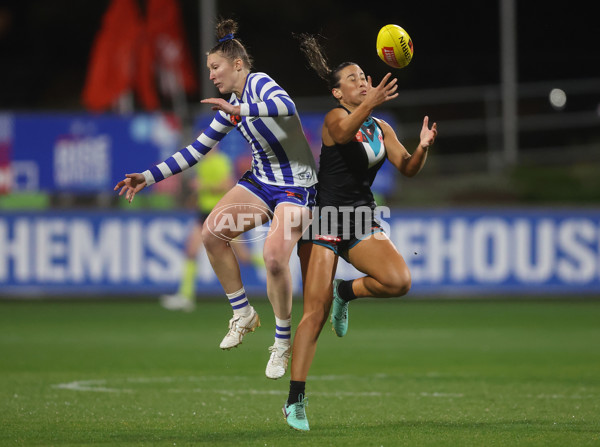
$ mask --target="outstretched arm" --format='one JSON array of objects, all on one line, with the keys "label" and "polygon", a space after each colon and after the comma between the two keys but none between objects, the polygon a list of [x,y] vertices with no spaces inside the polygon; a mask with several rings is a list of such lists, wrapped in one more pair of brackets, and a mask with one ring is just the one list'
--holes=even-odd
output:
[{"label": "outstretched arm", "polygon": [[249,85],[248,90],[255,92],[260,101],[244,103],[237,105],[233,105],[221,98],[209,98],[201,100],[202,103],[211,104],[213,110],[220,110],[230,115],[271,117],[280,116],[290,116],[295,114],[296,110],[294,102],[284,89],[277,84],[274,80],[264,73],[253,73],[248,80]]},{"label": "outstretched arm", "polygon": [[210,125],[194,142],[185,148],[174,154],[164,161],[141,173],[126,174],[125,179],[119,182],[114,188],[115,191],[121,188],[119,195],[126,193],[126,198],[131,202],[136,194],[145,187],[153,184],[189,168],[194,165],[220,141],[235,126],[221,113],[217,113]]},{"label": "outstretched arm", "polygon": [[212,110],[217,111],[221,111],[231,116],[240,115],[240,105],[235,106],[222,98],[208,98],[206,99],[202,99],[200,102],[204,104],[212,104]]},{"label": "outstretched arm", "polygon": [[421,170],[426,161],[429,147],[433,144],[437,135],[437,123],[434,123],[429,129],[429,117],[425,115],[420,135],[420,142],[413,154],[411,155],[400,142],[391,126],[382,120],[378,120],[384,131],[385,143],[388,159],[401,173],[408,177],[413,177]]}]

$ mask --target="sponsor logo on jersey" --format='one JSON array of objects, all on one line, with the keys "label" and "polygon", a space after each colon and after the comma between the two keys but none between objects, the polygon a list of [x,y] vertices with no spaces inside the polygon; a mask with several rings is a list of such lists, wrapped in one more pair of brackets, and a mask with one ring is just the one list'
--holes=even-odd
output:
[{"label": "sponsor logo on jersey", "polygon": [[287,190],[285,191],[286,193],[288,198],[295,198],[303,202],[304,200],[304,196],[299,193],[298,193],[291,191]]}]

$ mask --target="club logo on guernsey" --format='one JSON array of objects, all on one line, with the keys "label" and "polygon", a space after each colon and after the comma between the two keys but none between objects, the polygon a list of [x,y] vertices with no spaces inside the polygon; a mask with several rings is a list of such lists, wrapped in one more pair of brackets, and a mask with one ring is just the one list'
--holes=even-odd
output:
[{"label": "club logo on guernsey", "polygon": [[241,116],[239,115],[230,115],[230,119],[231,123],[237,126],[241,121]]},{"label": "club logo on guernsey", "polygon": [[374,119],[370,118],[366,121],[365,121],[355,136],[355,141],[362,143],[369,160],[369,167],[371,167],[378,163],[385,155],[385,151],[383,143],[383,135],[379,127],[375,124]]}]

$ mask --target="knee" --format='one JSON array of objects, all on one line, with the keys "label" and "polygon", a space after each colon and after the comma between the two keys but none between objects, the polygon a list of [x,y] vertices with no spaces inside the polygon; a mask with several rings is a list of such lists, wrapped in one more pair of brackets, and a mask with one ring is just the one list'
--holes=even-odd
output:
[{"label": "knee", "polygon": [[382,284],[385,290],[385,297],[397,297],[405,295],[410,291],[411,285],[411,277],[410,272],[406,269],[402,269],[391,272],[387,275],[385,280]]},{"label": "knee", "polygon": [[219,237],[214,233],[212,229],[206,222],[202,229],[202,242],[207,252],[211,252],[216,250],[222,246],[226,246],[226,240]]},{"label": "knee", "polygon": [[265,264],[266,271],[273,275],[278,275],[288,270],[289,268],[289,260],[279,252],[274,250],[265,250],[263,255]]}]

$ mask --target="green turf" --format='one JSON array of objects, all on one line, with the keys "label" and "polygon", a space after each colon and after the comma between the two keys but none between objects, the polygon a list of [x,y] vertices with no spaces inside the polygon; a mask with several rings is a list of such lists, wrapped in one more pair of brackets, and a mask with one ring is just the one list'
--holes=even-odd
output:
[{"label": "green turf", "polygon": [[[262,327],[247,337],[241,347],[228,352],[218,349],[230,313],[226,300],[202,301],[194,314],[170,313],[151,301],[0,301],[0,445],[11,446],[416,446],[600,446],[600,301],[499,301],[386,301],[364,300],[350,305],[350,329],[346,337],[338,340],[327,325],[323,333],[307,387],[310,433],[299,433],[288,428],[279,410],[287,394],[289,376],[276,382],[263,377],[275,325],[267,300],[253,300],[262,317]],[[295,324],[301,313],[301,301],[295,300]]]}]

